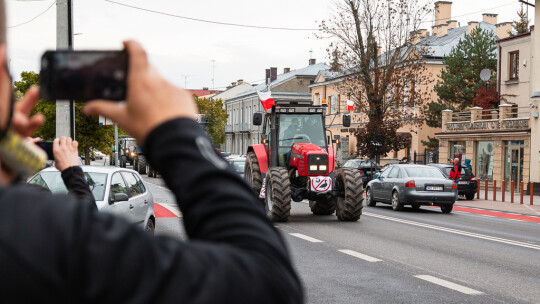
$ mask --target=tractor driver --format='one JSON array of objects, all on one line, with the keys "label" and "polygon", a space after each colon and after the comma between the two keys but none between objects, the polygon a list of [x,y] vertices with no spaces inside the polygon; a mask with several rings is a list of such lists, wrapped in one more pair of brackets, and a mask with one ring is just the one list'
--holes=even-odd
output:
[{"label": "tractor driver", "polygon": [[284,134],[284,140],[291,141],[291,143],[295,136],[295,135],[301,133],[301,132],[299,124],[299,119],[297,118],[293,118],[290,125],[289,126],[285,131]]}]

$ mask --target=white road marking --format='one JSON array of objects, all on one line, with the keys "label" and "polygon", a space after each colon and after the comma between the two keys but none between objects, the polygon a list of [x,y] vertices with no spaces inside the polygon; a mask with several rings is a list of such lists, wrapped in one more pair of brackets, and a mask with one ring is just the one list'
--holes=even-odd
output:
[{"label": "white road marking", "polygon": [[303,234],[297,233],[290,233],[290,235],[306,240],[313,243],[318,243],[323,242],[323,241],[307,236]]},{"label": "white road marking", "polygon": [[457,284],[438,278],[428,275],[415,275],[415,277],[435,284],[466,294],[471,295],[477,295],[484,294],[484,293],[464,286]]},{"label": "white road marking", "polygon": [[512,240],[495,237],[481,234],[470,232],[449,228],[427,224],[412,221],[396,218],[380,215],[368,212],[362,213],[365,215],[383,219],[402,223],[437,230],[451,233],[461,235],[482,239],[488,240],[496,242],[503,243],[516,246],[524,247],[537,250],[540,250],[540,246],[536,245],[531,245],[525,242],[516,241]]},{"label": "white road marking", "polygon": [[338,251],[355,257],[369,262],[382,262],[382,260],[354,251],[350,250],[342,249],[343,250],[338,250]]},{"label": "white road marking", "polygon": [[162,189],[167,191],[172,192],[171,190],[165,187],[157,185],[157,184],[152,183],[145,180],[145,182],[151,185]]}]

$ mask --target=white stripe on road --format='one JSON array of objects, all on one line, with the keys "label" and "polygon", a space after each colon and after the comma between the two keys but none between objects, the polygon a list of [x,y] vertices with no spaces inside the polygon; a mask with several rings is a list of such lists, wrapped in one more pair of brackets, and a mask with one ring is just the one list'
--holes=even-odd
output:
[{"label": "white stripe on road", "polygon": [[441,279],[428,275],[415,275],[415,277],[447,288],[466,294],[471,295],[479,295],[484,293],[461,285],[457,284]]},{"label": "white stripe on road", "polygon": [[323,241],[307,236],[303,234],[297,233],[290,233],[290,235],[306,240],[313,243],[318,243],[323,242]]},{"label": "white stripe on road", "polygon": [[482,239],[488,240],[496,242],[503,243],[516,246],[524,247],[537,250],[540,250],[540,245],[533,245],[523,242],[505,239],[486,235],[470,232],[454,229],[438,226],[416,222],[402,219],[385,216],[367,212],[363,212],[364,215],[407,224],[415,226],[423,227],[427,228],[451,233],[461,235]]},{"label": "white stripe on road", "polygon": [[352,256],[369,262],[382,262],[382,260],[376,258],[360,253],[351,250],[341,249],[343,250],[338,250],[338,251]]}]

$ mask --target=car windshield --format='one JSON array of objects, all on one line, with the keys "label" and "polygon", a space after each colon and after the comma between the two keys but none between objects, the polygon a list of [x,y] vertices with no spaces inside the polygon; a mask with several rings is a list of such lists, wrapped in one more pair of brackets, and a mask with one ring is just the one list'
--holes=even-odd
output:
[{"label": "car windshield", "polygon": [[423,167],[410,167],[405,169],[409,177],[428,177],[441,178],[445,178],[440,170],[436,169],[437,168]]},{"label": "car windshield", "polygon": [[[63,180],[59,171],[49,171],[45,172],[41,172],[35,175],[32,179],[27,182],[30,184],[36,184],[41,186],[49,190],[54,194],[63,193],[67,193],[68,191],[64,184]],[[83,172],[96,201],[102,201],[104,198],[105,190],[105,186],[107,178],[107,174],[105,173]]]},{"label": "car windshield", "polygon": [[234,169],[239,173],[244,173],[245,161],[243,160],[233,160],[235,161],[231,161],[231,163]]}]

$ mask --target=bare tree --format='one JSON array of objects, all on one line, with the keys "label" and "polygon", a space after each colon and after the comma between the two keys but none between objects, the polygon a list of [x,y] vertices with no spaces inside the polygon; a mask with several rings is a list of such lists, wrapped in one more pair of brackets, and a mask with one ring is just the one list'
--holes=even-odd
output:
[{"label": "bare tree", "polygon": [[423,104],[428,101],[429,96],[426,86],[430,77],[423,62],[429,50],[420,40],[419,29],[423,20],[430,12],[431,4],[413,0],[338,0],[335,12],[327,21],[321,21],[319,38],[330,38],[332,42],[328,49],[333,69],[340,69],[342,80],[335,85],[338,92],[354,102],[356,115],[354,121],[360,122],[363,127],[354,132],[358,143],[358,152],[369,157],[378,157],[396,149],[400,149],[407,145],[408,138],[397,136],[397,130],[404,125],[420,125],[423,121],[420,109]]}]

